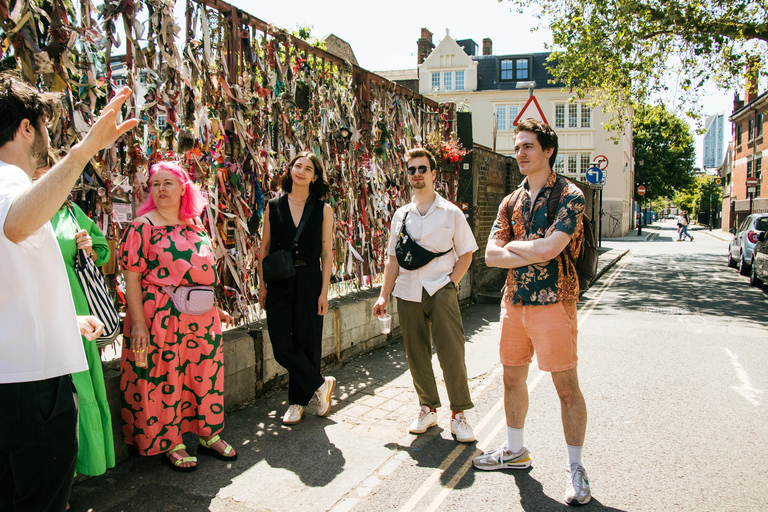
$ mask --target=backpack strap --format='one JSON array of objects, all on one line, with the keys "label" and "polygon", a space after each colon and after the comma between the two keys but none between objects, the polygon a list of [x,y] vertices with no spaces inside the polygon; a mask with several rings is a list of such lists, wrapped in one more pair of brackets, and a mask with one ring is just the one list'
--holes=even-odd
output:
[{"label": "backpack strap", "polygon": [[512,239],[514,239],[514,232],[512,228],[513,213],[517,206],[521,198],[524,187],[520,186],[512,195],[508,203],[507,208],[507,215],[510,226],[510,234]]},{"label": "backpack strap", "polygon": [[558,176],[548,199],[546,215],[548,221],[551,225],[556,217],[558,207],[564,190],[569,181],[562,177]]}]

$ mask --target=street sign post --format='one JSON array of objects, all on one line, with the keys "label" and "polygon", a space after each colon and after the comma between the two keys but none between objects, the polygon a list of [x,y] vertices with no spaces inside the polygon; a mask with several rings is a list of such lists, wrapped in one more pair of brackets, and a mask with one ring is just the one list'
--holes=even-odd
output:
[{"label": "street sign post", "polygon": [[750,215],[753,211],[753,197],[756,192],[756,188],[759,183],[758,177],[750,176],[752,177],[747,177],[746,181],[747,193],[749,194],[750,204]]}]

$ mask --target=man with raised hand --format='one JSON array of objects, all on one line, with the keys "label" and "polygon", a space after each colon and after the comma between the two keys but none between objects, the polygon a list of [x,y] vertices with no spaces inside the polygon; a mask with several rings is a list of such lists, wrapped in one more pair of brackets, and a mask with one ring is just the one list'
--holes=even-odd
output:
[{"label": "man with raised hand", "polygon": [[[475,467],[482,470],[521,469],[531,466],[531,457],[523,442],[524,424],[529,405],[527,383],[528,369],[535,351],[539,370],[550,372],[560,400],[561,414],[568,454],[568,475],[565,498],[567,504],[585,504],[591,500],[591,491],[582,459],[588,412],[577,378],[577,303],[579,296],[579,284],[574,262],[578,256],[583,236],[582,218],[585,200],[580,190],[552,170],[558,150],[558,138],[551,126],[533,119],[526,119],[518,125],[514,149],[519,168],[525,178],[519,188],[502,201],[486,247],[485,259],[488,266],[509,269],[502,303],[500,345],[500,357],[503,368],[504,400],[508,439],[503,445],[474,459]],[[547,218],[551,194],[558,207],[552,219]]]},{"label": "man with raised hand", "polygon": [[88,161],[101,149],[111,146],[119,136],[139,123],[134,119],[118,124],[119,109],[132,92],[127,86],[113,98],[82,141],[72,147],[68,154],[46,174],[33,183],[32,177],[36,170],[47,165],[49,143],[46,122],[55,95],[41,93],[16,73],[0,72],[0,111],[4,115],[0,128],[0,228],[0,323],[0,404],[4,405],[0,419],[0,511],[65,511],[67,506],[77,455],[77,413],[70,374],[88,369],[80,334],[95,340],[104,326],[94,317],[76,317],[64,263],[50,221],[67,198]]},{"label": "man with raised hand", "polygon": [[421,407],[419,414],[409,428],[410,433],[420,434],[438,423],[436,409],[441,406],[432,365],[432,347],[434,343],[443,373],[452,412],[451,431],[459,442],[468,443],[474,441],[474,435],[463,411],[473,407],[469,391],[465,357],[463,324],[458,303],[458,285],[471,264],[472,254],[478,247],[464,215],[459,208],[436,193],[436,160],[430,152],[422,148],[415,148],[406,153],[408,179],[413,191],[412,202],[398,209],[392,219],[387,259],[380,296],[373,308],[373,314],[378,317],[385,314],[390,292],[396,297],[401,330],[411,374]]}]

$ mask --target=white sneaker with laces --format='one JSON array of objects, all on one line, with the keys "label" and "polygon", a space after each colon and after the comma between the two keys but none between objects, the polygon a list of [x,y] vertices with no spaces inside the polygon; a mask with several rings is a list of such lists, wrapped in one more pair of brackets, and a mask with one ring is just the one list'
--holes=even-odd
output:
[{"label": "white sneaker with laces", "polygon": [[455,436],[457,441],[463,443],[469,443],[475,441],[475,437],[472,429],[467,421],[464,413],[457,413],[454,418],[451,419],[451,433]]},{"label": "white sneaker with laces", "polygon": [[283,424],[290,425],[298,424],[302,417],[303,413],[303,406],[296,404],[292,404],[285,413],[282,420]]},{"label": "white sneaker with laces", "polygon": [[591,500],[591,491],[589,481],[584,467],[577,463],[573,463],[568,470],[568,475],[565,496],[565,502],[569,505],[583,505],[587,503]]},{"label": "white sneaker with laces", "polygon": [[531,457],[527,448],[523,447],[519,453],[515,454],[508,450],[505,442],[502,446],[497,449],[488,451],[472,460],[474,467],[478,469],[488,471],[506,469],[525,469],[531,466]]},{"label": "white sneaker with laces", "polygon": [[433,426],[437,425],[437,413],[430,410],[430,408],[426,406],[422,406],[418,418],[409,426],[409,432],[413,434],[420,434],[426,432],[427,429]]},{"label": "white sneaker with laces", "polygon": [[317,399],[317,415],[323,417],[328,415],[330,411],[332,403],[331,404],[332,395],[336,385],[336,381],[335,377],[325,377],[325,383],[315,392]]}]

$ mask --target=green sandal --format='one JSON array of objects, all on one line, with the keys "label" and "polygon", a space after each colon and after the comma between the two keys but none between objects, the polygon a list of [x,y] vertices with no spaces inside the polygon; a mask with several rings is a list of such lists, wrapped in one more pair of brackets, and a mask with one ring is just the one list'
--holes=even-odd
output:
[{"label": "green sandal", "polygon": [[[190,456],[184,457],[175,452],[182,450],[186,450],[186,446],[183,444],[179,444],[164,453],[162,458],[174,471],[183,472],[194,472],[197,468],[196,463],[198,458]],[[180,466],[182,464],[191,462],[196,464],[194,466]]]},{"label": "green sandal", "polygon": [[[199,437],[198,454],[203,454],[210,455],[220,460],[229,461],[237,460],[237,454],[231,455],[235,450],[229,444],[222,440],[219,435],[215,435],[214,437],[207,441],[203,437]],[[220,440],[226,445],[226,447],[223,454],[210,447]]]}]

